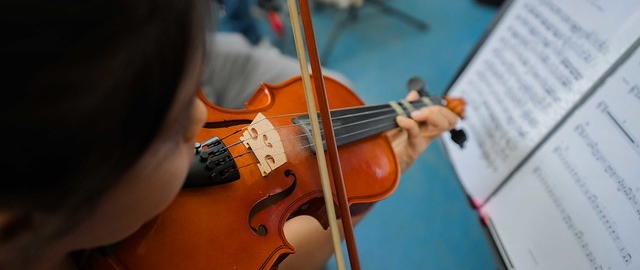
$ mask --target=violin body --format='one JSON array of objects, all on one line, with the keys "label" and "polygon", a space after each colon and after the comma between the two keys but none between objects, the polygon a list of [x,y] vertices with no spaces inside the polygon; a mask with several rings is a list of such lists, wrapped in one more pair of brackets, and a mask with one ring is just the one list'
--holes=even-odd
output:
[{"label": "violin body", "polygon": [[[169,207],[130,237],[116,244],[106,256],[96,255],[90,261],[90,269],[251,269],[271,269],[287,256],[295,251],[286,239],[283,229],[285,222],[292,217],[304,214],[314,216],[326,229],[328,225],[316,156],[309,146],[310,143],[298,126],[292,124],[292,117],[307,113],[301,77],[296,77],[280,84],[272,85],[263,84],[246,104],[246,109],[234,110],[219,107],[211,103],[200,92],[200,97],[207,106],[208,114],[207,123],[196,138],[200,142],[217,136],[226,144],[238,167],[240,179],[229,183],[201,188],[183,189]],[[382,200],[391,194],[398,185],[400,174],[395,155],[387,135],[381,134],[340,146],[338,150],[349,204],[368,203]],[[256,163],[256,155],[240,143],[243,132],[259,113],[267,116],[280,136],[287,162],[263,176]],[[330,108],[344,108],[364,105],[361,99],[343,84],[327,77],[325,81]]]}]

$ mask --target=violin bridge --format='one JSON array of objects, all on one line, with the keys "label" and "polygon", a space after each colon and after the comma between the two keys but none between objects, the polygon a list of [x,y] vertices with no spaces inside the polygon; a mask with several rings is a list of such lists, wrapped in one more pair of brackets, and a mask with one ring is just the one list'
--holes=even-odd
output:
[{"label": "violin bridge", "polygon": [[240,138],[245,146],[252,151],[258,160],[258,164],[257,165],[262,175],[265,176],[286,162],[287,162],[286,157],[281,139],[279,135],[272,124],[262,113],[258,113],[257,115]]}]

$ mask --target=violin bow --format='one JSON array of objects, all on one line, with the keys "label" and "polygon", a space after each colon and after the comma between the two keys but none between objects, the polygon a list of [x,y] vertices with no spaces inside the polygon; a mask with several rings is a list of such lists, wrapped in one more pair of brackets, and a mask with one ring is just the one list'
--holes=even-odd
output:
[{"label": "violin bow", "polygon": [[[315,144],[320,175],[329,224],[331,232],[335,255],[338,269],[346,269],[341,244],[340,232],[337,224],[328,169],[324,154],[323,144],[320,132],[314,96],[314,89],[318,100],[324,133],[326,141],[328,157],[341,216],[346,245],[348,250],[351,269],[355,270],[360,268],[353,230],[353,225],[340,164],[333,126],[331,119],[326,90],[314,34],[309,5],[307,0],[299,0],[301,15],[298,15],[298,9],[295,0],[287,0],[297,54],[300,66],[305,96],[312,129],[312,133]],[[304,47],[306,41],[314,83],[312,88]],[[299,17],[301,17],[304,30],[304,43],[302,37],[302,31],[300,27]]]}]

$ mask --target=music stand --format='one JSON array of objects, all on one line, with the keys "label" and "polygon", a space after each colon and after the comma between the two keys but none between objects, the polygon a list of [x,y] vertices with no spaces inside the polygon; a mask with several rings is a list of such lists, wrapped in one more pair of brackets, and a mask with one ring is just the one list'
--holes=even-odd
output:
[{"label": "music stand", "polygon": [[[346,17],[335,24],[327,42],[321,55],[322,63],[327,63],[327,60],[338,38],[347,25],[357,20],[358,18],[358,13],[361,8],[351,5],[348,9]],[[364,0],[363,5],[369,3],[378,6],[382,12],[396,17],[412,25],[420,30],[425,30],[429,27],[427,23],[415,17],[388,4],[383,0]]]}]

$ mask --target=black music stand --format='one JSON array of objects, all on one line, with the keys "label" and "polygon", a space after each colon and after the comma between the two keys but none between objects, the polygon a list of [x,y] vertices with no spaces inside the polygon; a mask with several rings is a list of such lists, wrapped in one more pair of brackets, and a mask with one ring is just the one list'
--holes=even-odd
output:
[{"label": "black music stand", "polygon": [[[338,38],[347,25],[354,22],[358,19],[358,13],[361,7],[350,6],[347,11],[348,12],[346,17],[335,24],[327,42],[321,55],[322,63],[326,64],[329,56]],[[376,5],[382,12],[396,17],[412,25],[420,30],[425,30],[429,27],[427,23],[421,20],[386,3],[385,0],[364,0],[363,5],[372,4]]]}]

